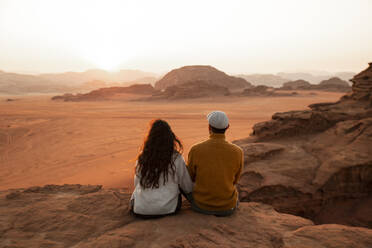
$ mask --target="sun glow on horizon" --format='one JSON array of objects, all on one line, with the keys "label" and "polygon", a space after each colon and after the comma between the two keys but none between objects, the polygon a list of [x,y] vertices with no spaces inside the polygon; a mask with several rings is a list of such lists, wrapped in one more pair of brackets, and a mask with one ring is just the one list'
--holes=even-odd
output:
[{"label": "sun glow on horizon", "polygon": [[64,23],[64,27],[68,32],[73,34],[70,38],[70,44],[73,48],[76,54],[85,60],[93,64],[100,69],[111,70],[119,69],[120,65],[128,61],[133,55],[137,47],[132,44],[128,30],[128,16],[124,11],[129,8],[127,1],[108,1],[104,3],[97,1],[91,1],[89,7],[83,12],[85,5],[82,6],[77,3],[74,5],[76,9],[71,12],[70,21]]},{"label": "sun glow on horizon", "polygon": [[56,71],[89,69],[93,66],[108,70],[124,68],[136,68],[156,72],[162,72],[188,64],[209,64],[231,73],[269,73],[299,69],[318,70],[357,70],[371,60],[372,48],[372,22],[369,21],[372,4],[369,0],[350,1],[346,0],[319,0],[307,1],[285,0],[281,1],[273,0],[248,1],[240,0],[219,1],[211,0],[198,1],[194,0],[183,1],[163,0],[156,1],[148,0],[63,0],[0,0],[0,70],[17,70]]},{"label": "sun glow on horizon", "polygon": [[97,41],[90,44],[90,46],[85,46],[79,49],[78,52],[82,59],[88,61],[98,68],[110,71],[120,69],[120,65],[128,61],[132,56],[129,51],[125,51],[122,47],[116,47],[113,45],[104,46],[98,41]]}]

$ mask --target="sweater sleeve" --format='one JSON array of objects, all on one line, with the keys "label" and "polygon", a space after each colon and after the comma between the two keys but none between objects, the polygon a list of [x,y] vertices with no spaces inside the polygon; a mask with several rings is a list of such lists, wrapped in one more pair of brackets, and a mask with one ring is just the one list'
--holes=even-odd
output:
[{"label": "sweater sleeve", "polygon": [[139,183],[139,178],[137,174],[137,171],[138,161],[136,161],[135,169],[134,180],[134,188],[136,188]]},{"label": "sweater sleeve", "polygon": [[188,163],[187,165],[188,171],[192,181],[195,182],[196,176],[196,165],[195,165],[193,153],[193,149],[191,148],[190,152],[189,150],[188,159]]},{"label": "sweater sleeve", "polygon": [[181,188],[186,194],[192,192],[193,184],[191,180],[190,176],[186,167],[186,164],[182,155],[178,155],[180,156],[177,159],[177,170],[176,172],[178,179],[179,184]]},{"label": "sweater sleeve", "polygon": [[135,173],[134,178],[134,188],[136,188],[139,183],[139,179],[137,175]]},{"label": "sweater sleeve", "polygon": [[[134,190],[131,196],[131,200],[130,198],[131,202],[134,198],[134,196],[135,190],[137,186],[140,182],[138,175],[137,177],[137,172],[135,169],[134,178]],[[137,165],[138,161],[137,163],[136,161],[136,167]]]},{"label": "sweater sleeve", "polygon": [[244,154],[241,150],[241,157],[240,161],[241,160],[238,171],[237,172],[235,176],[233,184],[235,184],[233,185],[237,184],[240,178],[244,165]]}]

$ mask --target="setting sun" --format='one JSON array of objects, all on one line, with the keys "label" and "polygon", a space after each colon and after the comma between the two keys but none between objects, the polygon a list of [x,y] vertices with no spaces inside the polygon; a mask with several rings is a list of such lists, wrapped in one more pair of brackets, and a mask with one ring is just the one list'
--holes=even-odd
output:
[{"label": "setting sun", "polygon": [[[370,17],[371,1],[365,1],[320,1],[295,1],[291,0],[275,1],[209,1],[172,1],[168,0],[154,1],[85,0],[77,1],[44,1],[40,0],[26,1],[16,1],[2,0],[0,4],[0,45],[0,67],[4,70],[37,70],[42,67],[44,71],[84,70],[96,67],[105,69],[134,68],[161,73],[176,66],[188,64],[212,64],[231,73],[254,72],[266,73],[301,69],[338,71],[345,70],[357,70],[364,65],[372,51],[370,46],[372,37]],[[358,46],[352,45],[358,39]]]},{"label": "setting sun", "polygon": [[117,51],[119,50],[113,46],[109,47],[110,46],[100,46],[98,43],[97,45],[93,45],[91,48],[87,47],[81,49],[81,56],[88,61],[98,68],[110,71],[119,69],[121,63],[125,62],[130,58],[130,54],[126,52],[121,53]]}]

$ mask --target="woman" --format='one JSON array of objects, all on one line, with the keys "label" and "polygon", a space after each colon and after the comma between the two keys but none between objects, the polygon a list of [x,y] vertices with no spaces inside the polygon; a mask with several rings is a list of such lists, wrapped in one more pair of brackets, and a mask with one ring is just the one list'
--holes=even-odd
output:
[{"label": "woman", "polygon": [[131,198],[132,206],[132,210],[137,216],[146,218],[159,217],[166,215],[174,214],[181,208],[181,190],[185,193],[190,193],[192,190],[192,182],[187,170],[184,159],[181,154],[182,148],[182,144],[172,131],[168,123],[162,120],[155,120],[151,123],[150,130],[144,143],[143,148],[138,157],[135,172],[134,184],[135,188]]}]

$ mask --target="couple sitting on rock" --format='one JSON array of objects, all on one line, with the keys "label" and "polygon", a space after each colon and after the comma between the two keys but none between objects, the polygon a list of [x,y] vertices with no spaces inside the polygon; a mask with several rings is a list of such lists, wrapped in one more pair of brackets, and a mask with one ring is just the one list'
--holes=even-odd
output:
[{"label": "couple sitting on rock", "polygon": [[234,212],[238,203],[238,195],[235,185],[238,181],[243,167],[243,152],[239,147],[225,140],[225,132],[229,127],[229,122],[225,112],[215,111],[208,114],[210,139],[193,146],[189,153],[187,166],[181,153],[182,149],[182,144],[172,131],[167,122],[160,120],[153,121],[147,137],[137,160],[134,183],[135,188],[131,198],[132,208],[132,213],[139,217],[146,218],[160,217],[177,213],[181,209],[182,198],[181,193],[190,202],[193,210],[205,214],[220,216],[228,216]]}]

